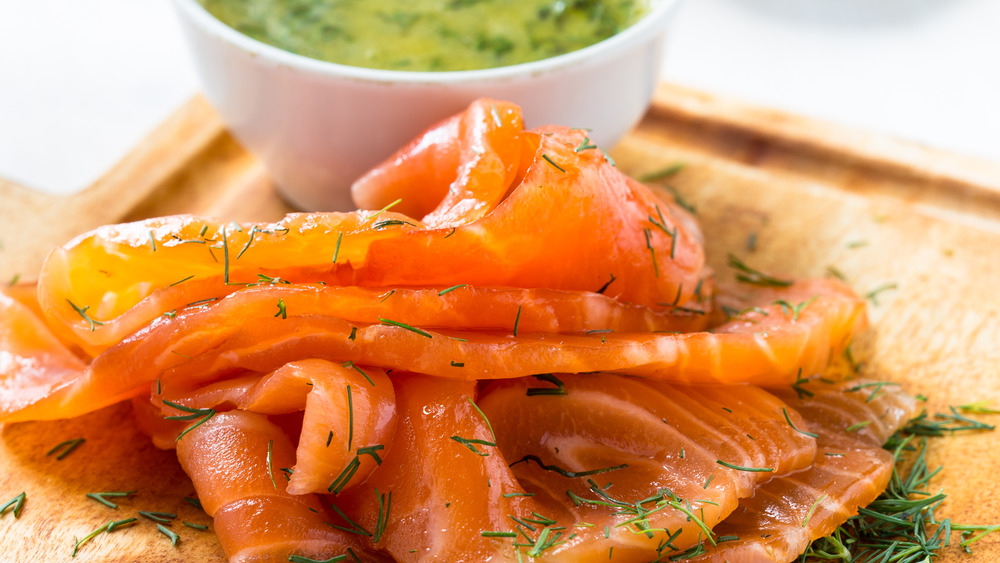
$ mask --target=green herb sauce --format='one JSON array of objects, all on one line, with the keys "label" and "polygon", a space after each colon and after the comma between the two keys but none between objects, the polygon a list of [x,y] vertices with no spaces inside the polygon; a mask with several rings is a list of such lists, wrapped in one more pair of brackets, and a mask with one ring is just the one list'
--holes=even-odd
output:
[{"label": "green herb sauce", "polygon": [[538,60],[577,50],[609,38],[633,24],[648,11],[648,0],[406,0],[200,0],[206,9],[220,20],[245,35],[285,50],[312,58],[360,67],[412,71],[449,71],[491,68]]}]

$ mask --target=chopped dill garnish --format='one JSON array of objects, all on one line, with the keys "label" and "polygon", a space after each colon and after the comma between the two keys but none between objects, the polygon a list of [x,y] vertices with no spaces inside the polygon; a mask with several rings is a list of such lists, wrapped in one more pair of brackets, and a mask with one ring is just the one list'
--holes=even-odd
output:
[{"label": "chopped dill garnish", "polygon": [[752,268],[733,254],[728,254],[728,265],[737,271],[735,278],[741,282],[755,285],[775,287],[788,287],[792,285],[792,281],[774,277]]},{"label": "chopped dill garnish", "polygon": [[119,492],[115,491],[113,492],[108,492],[86,493],[86,497],[90,498],[113,509],[117,509],[118,505],[106,499],[105,497],[126,497],[135,493],[138,491],[131,491]]},{"label": "chopped dill garnish", "polygon": [[350,518],[335,504],[331,504],[331,508],[347,522],[350,527],[345,527],[326,522],[326,524],[336,529],[362,536],[371,536],[372,534]]},{"label": "chopped dill garnish", "polygon": [[515,319],[515,322],[513,328],[513,336],[518,336],[519,323],[522,310],[522,306],[519,305]]},{"label": "chopped dill garnish", "polygon": [[50,456],[62,449],[63,451],[56,458],[57,460],[61,460],[70,454],[78,447],[87,440],[84,438],[77,438],[59,443],[46,453],[46,456]]},{"label": "chopped dill garnish", "polygon": [[659,278],[659,272],[655,248],[653,247],[651,239],[652,237],[652,231],[648,228],[644,228],[643,231],[645,237],[646,245],[647,249],[650,251],[655,277]]},{"label": "chopped dill garnish", "polygon": [[336,263],[338,259],[342,241],[343,235],[342,230],[338,235],[337,241],[335,247],[335,252],[332,261],[334,263]]},{"label": "chopped dill garnish", "polygon": [[993,408],[988,401],[979,401],[976,402],[958,406],[958,409],[966,413],[985,414],[1000,414],[1000,410]]},{"label": "chopped dill garnish", "polygon": [[355,365],[353,361],[346,361],[341,364],[343,367],[353,369],[363,376],[372,386],[376,386],[373,381],[362,369]]},{"label": "chopped dill garnish", "polygon": [[357,327],[351,327],[351,332],[349,336],[348,335],[348,340],[352,341],[356,340],[357,331]]},{"label": "chopped dill garnish", "polygon": [[382,318],[380,315],[378,318],[380,322],[384,325],[389,325],[394,326],[405,329],[420,335],[428,338],[432,338],[432,335],[429,333],[420,329],[413,327],[405,323],[388,319]]},{"label": "chopped dill garnish", "polygon": [[681,171],[686,167],[686,163],[682,162],[677,162],[665,168],[648,173],[643,175],[638,178],[640,182],[655,182],[675,175]]},{"label": "chopped dill garnish", "polygon": [[557,466],[544,464],[538,456],[529,454],[524,456],[520,459],[509,464],[511,467],[519,463],[531,461],[536,463],[543,470],[555,472],[567,478],[576,478],[599,474],[629,468],[628,464],[622,464],[604,468],[575,472],[566,470]]},{"label": "chopped dill garnish", "polygon": [[809,383],[809,379],[802,377],[802,368],[799,367],[795,382],[791,386],[796,392],[799,399],[803,399],[805,397],[813,397],[814,393],[802,387],[802,384]]},{"label": "chopped dill garnish", "polygon": [[480,408],[472,399],[471,397],[466,397],[470,404],[483,420],[491,434],[494,441],[496,440],[494,431],[490,422],[483,411]]},{"label": "chopped dill garnish", "polygon": [[152,520],[156,522],[165,523],[170,523],[173,519],[177,518],[177,515],[172,513],[161,512],[139,511],[138,514],[143,517]]},{"label": "chopped dill garnish", "polygon": [[98,528],[80,540],[74,537],[74,548],[70,557],[75,557],[80,547],[81,547],[99,534],[108,530],[114,521],[112,520]]},{"label": "chopped dill garnish", "polygon": [[804,431],[796,427],[792,422],[786,407],[783,406],[782,409],[785,419],[790,427],[795,431],[809,437],[816,438],[820,437],[816,434],[811,432]]},{"label": "chopped dill garnish", "polygon": [[688,202],[674,186],[667,184],[663,184],[662,187],[668,190],[671,194],[676,204],[693,215],[697,213],[697,209],[692,203]]},{"label": "chopped dill garnish", "polygon": [[182,521],[182,524],[191,528],[203,531],[208,529],[208,527],[209,526],[200,524],[188,522],[186,521]]},{"label": "chopped dill garnish", "polygon": [[872,420],[865,420],[849,426],[845,428],[845,432],[855,432],[860,430],[866,427],[871,424]]},{"label": "chopped dill garnish", "polygon": [[3,516],[7,510],[12,508],[12,513],[15,519],[18,519],[23,508],[26,498],[26,492],[22,492],[10,500],[0,507],[0,516]]},{"label": "chopped dill garnish", "polygon": [[197,422],[187,428],[179,434],[175,441],[178,441],[188,433],[209,420],[214,417],[217,411],[211,408],[205,409],[196,409],[168,401],[163,399],[163,403],[178,410],[189,413],[188,415],[168,416],[163,418],[167,420],[193,420],[201,417]]},{"label": "chopped dill garnish", "polygon": [[397,226],[408,225],[416,227],[415,224],[408,221],[403,220],[391,219],[380,221],[373,224],[373,229],[378,230],[388,227],[393,226]]},{"label": "chopped dill garnish", "polygon": [[382,213],[390,209],[398,204],[402,201],[402,198],[399,198],[377,211],[365,218],[365,221],[368,221],[376,217]]},{"label": "chopped dill garnish", "polygon": [[184,278],[174,282],[168,285],[168,287],[170,287],[178,285],[189,280],[190,280],[196,276],[192,275],[191,275]]},{"label": "chopped dill garnish", "polygon": [[827,498],[827,494],[824,494],[815,501],[808,511],[801,525],[801,527],[805,528],[819,506],[821,502]]},{"label": "chopped dill garnish", "polygon": [[[352,449],[354,424],[353,423],[353,405],[352,394],[350,385],[346,385],[346,392],[348,405],[349,421],[349,429],[347,449],[349,451]],[[331,429],[327,442],[327,446],[328,448],[333,436],[333,432]]]},{"label": "chopped dill garnish", "polygon": [[898,287],[896,283],[892,282],[886,282],[876,287],[865,294],[863,298],[870,300],[874,306],[878,306],[879,304],[877,297],[881,293],[888,290],[897,289]]},{"label": "chopped dill garnish", "polygon": [[138,521],[138,519],[133,517],[126,519],[113,521],[108,524],[107,532],[109,533],[113,531],[117,528],[131,525]]},{"label": "chopped dill garnish", "polygon": [[831,265],[827,267],[826,271],[827,275],[838,279],[846,283],[847,281],[846,275],[840,270],[836,267]]},{"label": "chopped dill garnish", "polygon": [[89,323],[90,331],[93,332],[96,326],[103,326],[105,323],[92,319],[87,313],[90,307],[91,306],[79,307],[67,298],[67,301],[74,311],[79,315],[88,323]]},{"label": "chopped dill garnish", "polygon": [[438,296],[442,296],[455,290],[461,288],[466,287],[467,284],[458,284],[445,289],[438,292]]},{"label": "chopped dill garnish", "polygon": [[451,439],[463,445],[471,451],[476,454],[484,457],[490,454],[487,452],[481,451],[476,448],[476,445],[480,445],[492,447],[496,446],[496,442],[479,439],[473,439],[465,438],[455,435],[450,437]]},{"label": "chopped dill garnish", "polygon": [[943,436],[948,432],[990,430],[994,430],[995,426],[961,415],[956,407],[950,406],[950,413],[937,413],[931,418],[926,411],[909,421],[903,431],[908,434],[927,436]]},{"label": "chopped dill garnish", "polygon": [[287,319],[286,305],[283,299],[280,297],[277,303],[278,311],[274,316],[275,317],[279,316],[283,319]]},{"label": "chopped dill garnish", "polygon": [[611,273],[610,276],[610,280],[603,285],[595,293],[602,294],[607,290],[611,283],[612,283],[617,279],[613,273]]},{"label": "chopped dill garnish", "polygon": [[876,398],[880,393],[883,387],[888,386],[899,386],[900,383],[880,381],[878,382],[870,382],[857,385],[845,390],[845,392],[856,392],[868,388],[874,388],[865,400],[865,402],[870,402]]},{"label": "chopped dill garnish", "polygon": [[532,376],[536,379],[550,383],[555,386],[554,388],[544,387],[540,388],[530,387],[526,389],[526,396],[553,395],[566,395],[567,393],[565,385],[562,381],[552,374],[539,374]]},{"label": "chopped dill garnish", "polygon": [[722,460],[717,460],[718,464],[728,468],[741,471],[754,472],[772,472],[775,470],[773,468],[763,467],[745,467],[736,465],[726,462]]},{"label": "chopped dill garnish", "polygon": [[542,158],[545,160],[551,165],[558,170],[563,173],[567,172],[566,171],[565,169],[560,166],[555,162],[547,155],[543,153]]},{"label": "chopped dill garnish", "polygon": [[484,530],[480,532],[482,537],[498,537],[513,538],[518,536],[517,532],[509,531],[510,532],[502,531],[488,531]]},{"label": "chopped dill garnish", "polygon": [[585,136],[581,143],[573,150],[578,153],[585,150],[595,149],[598,148],[597,145],[593,144],[589,136]]},{"label": "chopped dill garnish", "polygon": [[375,493],[379,503],[379,511],[377,517],[375,528],[373,532],[372,539],[373,543],[378,543],[385,531],[387,526],[391,507],[391,501],[392,493],[390,490],[385,494],[381,494],[376,487]]},{"label": "chopped dill garnish", "polygon": [[176,546],[179,540],[179,535],[175,533],[161,524],[157,524],[157,530],[167,536],[170,540],[173,546]]},{"label": "chopped dill garnish", "polygon": [[496,104],[491,104],[491,115],[493,119],[495,127],[502,127],[503,124],[495,105]]},{"label": "chopped dill garnish", "polygon": [[328,488],[328,492],[332,492],[337,495],[344,488],[360,467],[360,457],[363,455],[368,455],[375,461],[376,465],[381,465],[382,460],[377,452],[384,449],[385,445],[375,445],[358,448],[354,457]]}]

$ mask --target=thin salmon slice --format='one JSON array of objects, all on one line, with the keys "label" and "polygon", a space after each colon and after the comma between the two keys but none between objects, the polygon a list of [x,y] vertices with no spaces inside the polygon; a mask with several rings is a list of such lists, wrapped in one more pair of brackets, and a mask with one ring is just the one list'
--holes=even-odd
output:
[{"label": "thin salmon slice", "polygon": [[287,562],[292,554],[322,561],[351,552],[364,554],[356,535],[330,527],[326,510],[316,495],[291,495],[286,488],[286,480],[281,470],[294,464],[294,448],[284,432],[262,415],[241,411],[217,414],[182,437],[177,444],[178,457],[184,470],[191,478],[205,512],[214,518],[214,529],[230,563]]},{"label": "thin salmon slice", "polygon": [[753,498],[741,501],[739,508],[715,529],[718,535],[739,538],[705,547],[705,553],[689,560],[721,562],[789,562],[795,560],[812,541],[830,534],[861,507],[870,504],[885,488],[893,471],[894,457],[881,446],[915,414],[916,402],[894,386],[879,382],[857,380],[834,385],[821,383],[800,386],[801,396],[790,388],[775,391],[805,418],[808,431],[817,434],[819,453],[813,466],[806,471],[775,479],[760,487]]},{"label": "thin salmon slice", "polygon": [[765,480],[810,466],[816,453],[815,440],[795,430],[783,416],[787,411],[793,424],[805,425],[801,418],[773,396],[756,387],[683,387],[606,374],[592,375],[560,375],[491,382],[479,403],[495,429],[499,450],[511,465],[518,480],[541,505],[558,540],[543,553],[546,561],[648,561],[698,543]]},{"label": "thin salmon slice", "polygon": [[[689,332],[706,329],[711,302],[706,301],[686,307],[655,310],[647,307],[625,303],[595,292],[497,287],[479,287],[466,284],[429,288],[400,287],[394,288],[339,287],[314,284],[291,284],[287,280],[248,287],[231,285],[221,292],[214,280],[193,281],[155,292],[127,311],[98,327],[88,335],[87,351],[96,355],[160,317],[172,318],[185,312],[210,306],[222,297],[240,291],[269,291],[293,310],[307,306],[318,313],[334,313],[349,321],[376,323],[382,318],[401,318],[416,326],[435,328],[513,330],[516,320],[520,330],[527,332],[584,332],[592,330]],[[187,305],[177,309],[167,309],[179,295]]]},{"label": "thin salmon slice", "polygon": [[605,371],[689,384],[723,383],[792,384],[800,373],[817,373],[849,344],[853,335],[865,326],[864,302],[843,284],[834,280],[809,280],[784,288],[745,288],[742,299],[756,310],[723,323],[709,332],[682,333],[595,332],[590,334],[534,333],[433,329],[410,325],[403,319],[385,319],[377,324],[346,321],[338,315],[308,307],[313,301],[280,303],[272,287],[244,289],[209,305],[191,308],[174,318],[162,317],[98,357],[73,383],[35,400],[34,418],[75,416],[146,392],[155,380],[190,389],[241,371],[269,372],[300,358],[316,357],[463,380],[511,378],[555,371],[570,373]]},{"label": "thin salmon slice", "polygon": [[475,562],[495,560],[516,560],[515,548],[508,546],[510,539],[492,537],[491,532],[509,530],[513,523],[511,516],[531,518],[537,507],[514,477],[505,459],[494,446],[495,440],[489,423],[476,406],[476,382],[452,381],[410,374],[394,373],[392,379],[396,389],[398,416],[396,437],[382,464],[364,484],[342,494],[332,501],[347,512],[353,506],[352,518],[374,535],[365,538],[373,549],[385,552],[399,562]]}]

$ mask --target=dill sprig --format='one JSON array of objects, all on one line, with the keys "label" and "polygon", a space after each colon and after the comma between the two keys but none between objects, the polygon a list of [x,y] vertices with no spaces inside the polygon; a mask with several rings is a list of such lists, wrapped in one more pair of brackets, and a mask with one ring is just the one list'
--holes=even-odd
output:
[{"label": "dill sprig", "polygon": [[654,182],[671,177],[678,173],[685,168],[686,164],[685,162],[677,162],[665,168],[648,173],[643,175],[638,178],[640,182]]},{"label": "dill sprig", "polygon": [[126,497],[138,492],[136,491],[129,491],[119,492],[106,492],[86,493],[86,497],[90,498],[110,508],[115,509],[119,508],[117,504],[108,500],[104,497]]},{"label": "dill sprig", "polygon": [[89,324],[90,331],[94,332],[96,326],[104,326],[103,322],[95,320],[86,313],[90,308],[90,306],[79,307],[67,298],[68,303],[79,316]]},{"label": "dill sprig", "polygon": [[21,512],[26,498],[26,492],[22,492],[10,500],[2,506],[0,506],[0,516],[4,515],[8,509],[12,507],[12,512],[15,519],[19,518]]},{"label": "dill sprig", "polygon": [[213,417],[217,411],[211,408],[203,409],[198,409],[192,408],[169,401],[163,399],[163,403],[178,410],[189,413],[188,415],[174,416],[163,417],[167,420],[192,420],[201,417],[198,421],[188,427],[178,435],[175,441],[179,441],[182,438],[189,432],[193,430]]},{"label": "dill sprig", "polygon": [[790,280],[780,279],[750,267],[738,257],[733,254],[728,254],[728,265],[738,271],[735,275],[736,279],[741,282],[755,285],[777,287],[789,287],[794,283]]},{"label": "dill sprig", "polygon": [[62,460],[71,453],[79,446],[86,441],[85,438],[78,438],[59,443],[46,453],[46,456],[50,456],[61,450],[63,451],[55,458],[58,460]]},{"label": "dill sprig", "polygon": [[950,413],[930,416],[924,411],[889,438],[884,447],[893,453],[894,468],[887,488],[878,498],[840,526],[829,536],[815,540],[799,560],[804,562],[814,560],[873,561],[903,563],[920,563],[932,561],[943,547],[950,545],[952,532],[961,532],[962,541],[959,545],[969,552],[971,544],[990,533],[1000,530],[1000,525],[968,525],[952,523],[950,519],[938,520],[934,512],[948,496],[942,492],[933,495],[926,490],[929,482],[943,467],[931,468],[926,463],[927,436],[941,436],[948,432],[975,430],[993,430],[993,426],[958,415],[956,407],[950,407]]}]

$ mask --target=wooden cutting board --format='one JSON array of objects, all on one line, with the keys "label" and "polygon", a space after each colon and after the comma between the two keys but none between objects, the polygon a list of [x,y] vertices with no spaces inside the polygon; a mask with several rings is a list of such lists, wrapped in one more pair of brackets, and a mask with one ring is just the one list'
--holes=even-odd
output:
[{"label": "wooden cutting board", "polygon": [[[748,105],[671,85],[662,85],[645,120],[611,153],[622,169],[639,177],[682,162],[685,168],[668,180],[695,207],[706,234],[710,262],[721,276],[729,276],[725,255],[732,251],[759,269],[794,276],[824,276],[835,267],[862,293],[871,293],[872,328],[855,347],[867,376],[902,382],[911,393],[925,395],[930,413],[978,401],[1000,406],[1000,165]],[[0,429],[0,504],[24,491],[28,496],[18,520],[9,513],[0,519],[0,561],[70,561],[75,541],[113,519],[139,518],[135,525],[99,535],[79,549],[74,561],[213,562],[223,558],[212,533],[182,524],[210,525],[210,518],[183,499],[194,492],[171,452],[157,451],[134,427],[127,407],[119,405],[74,420],[6,425]],[[246,220],[275,220],[288,211],[258,162],[233,141],[204,99],[191,100],[95,185],[78,194],[63,198],[41,195],[0,180],[0,280],[33,278],[48,248],[101,224],[183,212]],[[1000,465],[1000,432],[976,432],[931,440],[927,461],[946,466],[927,488],[950,495],[936,515],[966,524],[1000,524],[1000,490],[994,473]],[[953,544],[941,561],[1000,561],[1000,533],[977,542],[970,556]],[[181,537],[176,546],[138,511],[177,513],[168,528]],[[87,440],[61,460],[45,453],[62,441],[79,438]],[[84,496],[99,491],[137,492],[112,499],[119,507],[114,510]],[[983,421],[1000,424],[1000,415],[981,415]]]}]

